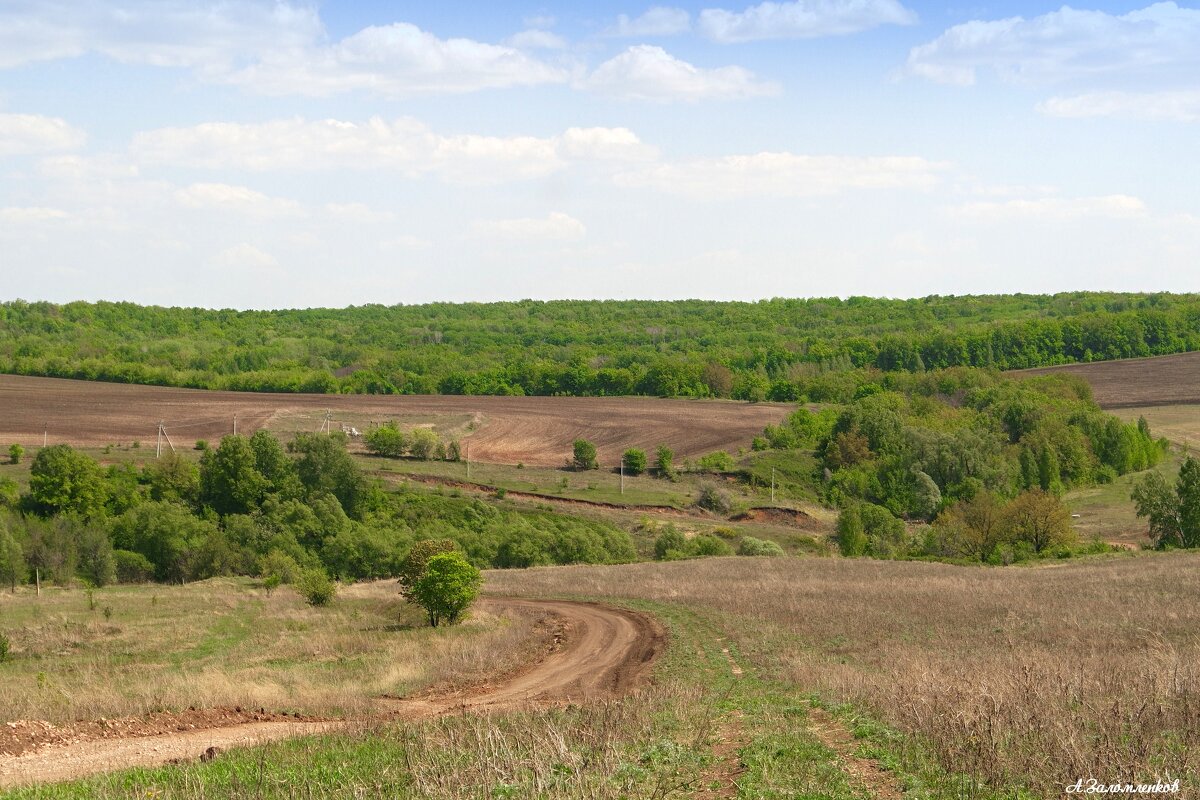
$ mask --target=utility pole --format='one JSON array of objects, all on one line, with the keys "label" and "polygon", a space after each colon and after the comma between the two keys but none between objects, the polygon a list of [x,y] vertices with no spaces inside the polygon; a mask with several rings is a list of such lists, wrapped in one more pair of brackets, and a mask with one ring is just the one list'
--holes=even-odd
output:
[{"label": "utility pole", "polygon": [[47,447],[48,439],[48,421],[45,425],[44,431],[43,444],[43,448]]},{"label": "utility pole", "polygon": [[773,505],[775,501],[775,467],[772,467],[771,488],[771,501]]},{"label": "utility pole", "polygon": [[163,423],[161,420],[158,425],[157,436],[156,454],[156,458],[161,458],[161,450],[163,431]]},{"label": "utility pole", "polygon": [[233,417],[233,435],[237,436],[237,416],[236,413]]}]

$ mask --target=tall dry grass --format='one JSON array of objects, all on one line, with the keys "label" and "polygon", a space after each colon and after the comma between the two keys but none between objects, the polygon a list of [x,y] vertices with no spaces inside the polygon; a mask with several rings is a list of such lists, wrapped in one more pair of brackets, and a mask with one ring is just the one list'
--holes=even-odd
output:
[{"label": "tall dry grass", "polygon": [[944,768],[996,787],[1026,787],[1050,797],[1080,777],[1106,780],[1165,777],[1196,780],[1200,768],[1200,554],[1173,553],[1067,562],[1030,568],[975,568],[936,564],[833,559],[716,559],[606,567],[570,567],[488,573],[486,586],[491,592],[633,598],[680,604],[713,616],[761,671],[836,701],[851,701],[910,736],[910,741],[935,754]]},{"label": "tall dry grass", "polygon": [[0,628],[14,645],[11,659],[0,667],[0,721],[33,718],[55,722],[120,717],[161,710],[222,706],[262,707],[321,715],[354,715],[371,711],[380,694],[405,694],[432,684],[468,684],[517,667],[529,659],[547,633],[529,616],[497,616],[479,609],[460,627],[427,629],[422,612],[406,607],[390,581],[344,587],[330,608],[309,607],[287,586],[268,594],[249,580],[216,579],[185,586],[110,587],[94,592],[94,609],[82,589],[45,588],[40,598],[30,589],[0,593]]}]

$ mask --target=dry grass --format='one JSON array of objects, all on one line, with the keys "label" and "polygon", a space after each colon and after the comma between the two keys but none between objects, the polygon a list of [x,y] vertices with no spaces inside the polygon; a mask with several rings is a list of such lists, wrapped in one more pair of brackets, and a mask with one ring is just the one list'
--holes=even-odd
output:
[{"label": "dry grass", "polygon": [[186,586],[111,587],[95,591],[93,610],[83,589],[46,588],[39,599],[30,588],[0,595],[0,629],[12,639],[13,657],[0,667],[3,720],[30,718],[59,722],[133,715],[156,710],[238,705],[319,714],[354,714],[367,709],[379,694],[404,694],[433,682],[466,684],[523,663],[539,645],[532,619],[517,616],[498,618],[481,610],[462,626],[433,630],[423,627],[422,617],[399,599],[393,581],[344,587],[331,608],[313,609],[285,586],[268,595],[249,580],[216,579]]},{"label": "dry grass", "polygon": [[600,568],[580,567],[489,573],[488,589],[501,593],[641,598],[709,611],[761,670],[836,702],[851,701],[908,734],[922,748],[933,751],[946,769],[1001,788],[1029,786],[1039,795],[1052,795],[1077,778],[1122,779],[1168,776],[1188,782],[1200,775],[1200,583],[1196,579],[1200,555],[1180,553],[1077,561],[1031,568],[986,569],[933,564],[831,559],[719,559]]}]

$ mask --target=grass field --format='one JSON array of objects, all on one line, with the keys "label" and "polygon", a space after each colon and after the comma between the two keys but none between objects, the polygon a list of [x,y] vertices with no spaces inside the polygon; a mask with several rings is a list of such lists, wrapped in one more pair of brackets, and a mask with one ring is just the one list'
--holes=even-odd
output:
[{"label": "grass field", "polygon": [[44,719],[55,723],[185,709],[192,705],[264,707],[313,715],[357,713],[382,694],[403,694],[433,682],[467,683],[522,662],[537,645],[525,618],[498,618],[482,611],[463,627],[435,629],[424,628],[423,615],[402,601],[391,581],[343,587],[333,607],[314,610],[286,585],[269,594],[250,579],[214,579],[185,586],[111,586],[89,593],[80,588],[43,587],[40,598],[30,586],[0,593],[0,630],[12,640],[12,657],[0,666],[0,691],[5,719]]}]

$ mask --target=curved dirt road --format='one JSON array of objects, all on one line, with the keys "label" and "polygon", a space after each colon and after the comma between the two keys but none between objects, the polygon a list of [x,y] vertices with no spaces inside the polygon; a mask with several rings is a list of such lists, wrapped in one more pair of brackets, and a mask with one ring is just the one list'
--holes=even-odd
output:
[{"label": "curved dirt road", "polygon": [[362,719],[326,721],[270,720],[156,735],[86,741],[44,748],[17,756],[0,756],[0,790],[24,784],[55,782],[133,766],[155,766],[170,762],[194,760],[210,748],[222,750],[296,736],[325,732],[384,720],[418,719],[442,714],[481,710],[538,707],[566,702],[615,697],[631,691],[647,678],[653,661],[665,642],[661,626],[644,614],[604,605],[563,601],[488,598],[481,603],[493,610],[522,614],[551,614],[559,618],[566,632],[559,647],[525,670],[496,684],[454,693],[433,693],[413,699],[380,699],[378,715]]}]

